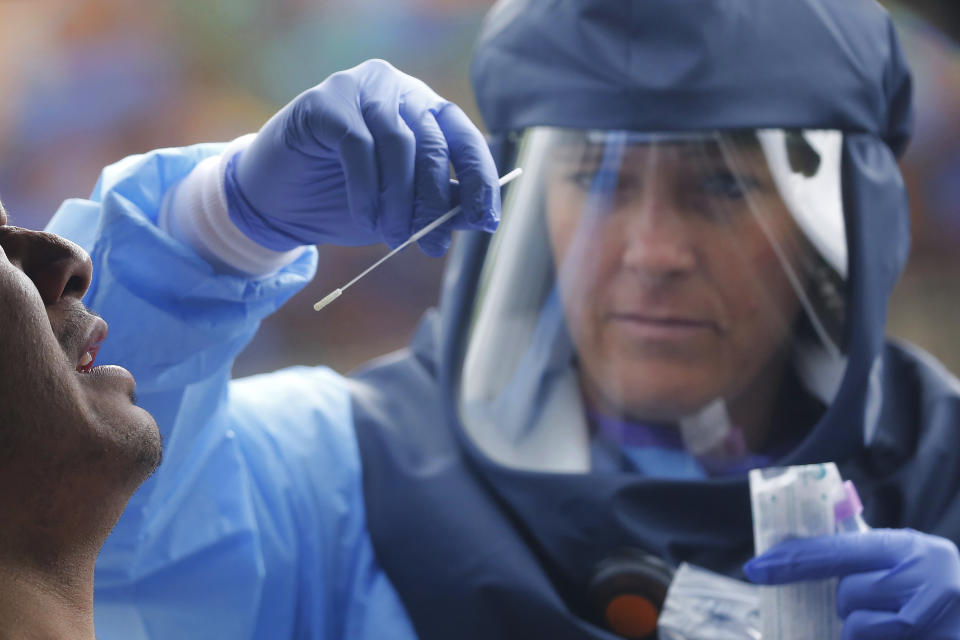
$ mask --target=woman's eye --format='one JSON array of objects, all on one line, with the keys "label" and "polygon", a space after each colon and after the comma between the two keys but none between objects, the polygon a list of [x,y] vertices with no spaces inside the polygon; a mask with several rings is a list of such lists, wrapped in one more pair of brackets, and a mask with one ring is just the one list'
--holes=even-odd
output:
[{"label": "woman's eye", "polygon": [[617,172],[598,169],[596,170],[577,170],[568,174],[566,180],[580,189],[584,191],[596,191],[608,192],[617,186],[618,180]]},{"label": "woman's eye", "polygon": [[567,178],[567,181],[573,184],[582,190],[587,191],[592,187],[596,172],[588,171],[576,171],[569,174]]},{"label": "woman's eye", "polygon": [[757,189],[760,183],[750,176],[742,176],[727,172],[718,172],[704,177],[701,182],[702,189],[706,193],[713,196],[717,196],[729,199],[739,199],[745,197],[748,193]]},{"label": "woman's eye", "polygon": [[639,191],[642,186],[642,181],[641,177],[633,173],[629,173],[625,172],[620,174],[617,179],[616,187],[619,193],[631,193]]}]

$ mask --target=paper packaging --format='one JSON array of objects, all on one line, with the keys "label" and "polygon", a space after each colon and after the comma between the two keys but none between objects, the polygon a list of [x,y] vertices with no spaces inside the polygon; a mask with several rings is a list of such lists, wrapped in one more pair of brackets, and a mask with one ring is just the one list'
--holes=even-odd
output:
[{"label": "paper packaging", "polygon": [[[759,555],[781,541],[791,538],[831,535],[835,532],[834,504],[843,497],[842,481],[834,463],[790,467],[754,469],[749,474],[754,530],[755,552]],[[763,640],[841,640],[841,622],[836,613],[836,599],[837,579],[818,581],[810,581],[780,586],[763,586],[760,591],[760,609],[762,624]]]},{"label": "paper packaging", "polygon": [[667,593],[666,599],[658,621],[658,640],[757,640],[761,639],[758,586],[733,579],[687,563],[682,563],[676,572]]}]

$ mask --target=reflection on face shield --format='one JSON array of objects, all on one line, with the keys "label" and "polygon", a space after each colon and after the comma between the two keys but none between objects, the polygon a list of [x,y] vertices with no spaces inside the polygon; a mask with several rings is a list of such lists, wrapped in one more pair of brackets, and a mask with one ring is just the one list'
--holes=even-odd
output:
[{"label": "reflection on face shield", "polygon": [[[802,386],[803,368],[812,355],[835,363],[842,360],[839,349],[845,265],[833,265],[804,228],[821,224],[803,220],[797,203],[836,215],[840,208],[816,204],[840,198],[837,172],[836,191],[815,199],[781,195],[792,178],[775,173],[794,173],[807,183],[838,164],[823,158],[800,133],[754,132],[664,135],[534,129],[517,159],[528,171],[522,189],[508,196],[502,227],[488,257],[462,378],[461,407],[467,430],[500,461],[525,467],[596,468],[595,441],[606,433],[622,449],[680,449],[698,459],[744,460],[787,438],[798,438],[809,425],[792,425],[787,434],[770,431],[788,385]],[[489,349],[515,344],[504,363],[479,355],[482,343]],[[513,265],[518,250],[539,267]],[[783,167],[767,158],[779,144]],[[512,269],[513,283],[503,277],[503,268]],[[546,450],[524,452],[535,442]]]}]

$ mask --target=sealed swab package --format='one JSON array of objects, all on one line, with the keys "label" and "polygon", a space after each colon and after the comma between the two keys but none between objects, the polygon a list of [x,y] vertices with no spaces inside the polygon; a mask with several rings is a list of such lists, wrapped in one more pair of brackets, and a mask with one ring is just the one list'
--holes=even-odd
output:
[{"label": "sealed swab package", "polygon": [[663,609],[658,620],[658,640],[757,640],[761,639],[758,586],[730,578],[684,562],[677,570],[668,590]]},{"label": "sealed swab package", "polygon": [[[756,555],[762,554],[778,543],[788,539],[834,534],[836,530],[835,505],[845,499],[844,487],[835,464],[825,463],[790,467],[754,469],[749,474]],[[839,640],[841,636],[841,622],[836,613],[837,578],[776,586],[760,587],[760,608],[762,624],[762,639],[767,640]]]}]

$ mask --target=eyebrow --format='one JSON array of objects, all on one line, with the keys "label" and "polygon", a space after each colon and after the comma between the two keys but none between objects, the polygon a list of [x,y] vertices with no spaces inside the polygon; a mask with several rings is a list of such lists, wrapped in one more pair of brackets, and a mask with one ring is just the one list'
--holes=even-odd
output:
[{"label": "eyebrow", "polygon": [[[674,149],[682,158],[687,159],[691,158],[712,161],[722,161],[726,158],[719,144],[708,142],[661,142],[653,145],[642,145],[646,148],[657,149]],[[605,153],[605,147],[601,144],[589,144],[591,145],[559,147],[554,158],[565,165],[594,166],[602,163]],[[628,151],[641,145],[629,145],[624,149]]]}]

